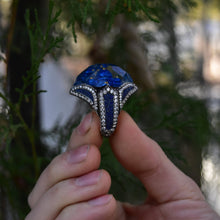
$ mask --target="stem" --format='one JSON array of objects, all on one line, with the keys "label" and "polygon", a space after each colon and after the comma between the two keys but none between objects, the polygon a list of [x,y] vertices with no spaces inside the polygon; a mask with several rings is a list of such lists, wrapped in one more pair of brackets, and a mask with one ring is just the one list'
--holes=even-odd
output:
[{"label": "stem", "polygon": [[30,129],[27,124],[24,120],[20,112],[21,111],[16,111],[16,113],[22,124],[28,136],[28,138],[30,142],[32,150],[32,155],[34,163],[35,177],[38,177],[39,171],[37,163],[37,156],[35,143],[35,139],[34,130]]},{"label": "stem", "polygon": [[36,176],[38,175],[38,171],[37,160],[36,145],[35,145],[36,143],[35,136],[36,114],[36,87],[37,89],[36,80],[33,85],[33,89],[32,102],[32,120],[30,134],[31,132],[30,140],[32,149],[32,153],[34,161],[35,171]]},{"label": "stem", "polygon": [[18,0],[13,0],[12,5],[11,14],[11,18],[8,34],[7,44],[6,55],[6,63],[8,63],[10,52],[10,50],[12,43],[14,32],[15,25],[16,21],[17,10],[18,6]]},{"label": "stem", "polygon": [[29,139],[31,143],[32,155],[34,163],[35,175],[36,179],[38,177],[39,173],[39,169],[37,159],[37,155],[35,141],[35,136],[33,132],[33,129],[28,136],[29,136]]},{"label": "stem", "polygon": [[131,0],[128,0],[128,11],[130,12],[132,10],[131,7]]},{"label": "stem", "polygon": [[[35,142],[34,129],[34,125],[33,123],[32,125],[32,129],[30,130],[27,124],[22,116],[18,107],[18,104],[17,106],[12,104],[4,95],[0,93],[0,97],[4,100],[11,109],[11,110],[15,112],[15,113],[19,119],[27,134],[30,142],[31,143],[33,159],[34,161],[35,174],[37,178],[37,175],[38,177],[39,171],[37,164],[37,156]],[[34,116],[33,118],[35,119],[36,111],[35,110]],[[36,98],[34,102],[35,104],[33,105],[36,105]],[[34,123],[35,123],[35,121],[34,119]],[[35,84],[36,86],[36,83]]]}]

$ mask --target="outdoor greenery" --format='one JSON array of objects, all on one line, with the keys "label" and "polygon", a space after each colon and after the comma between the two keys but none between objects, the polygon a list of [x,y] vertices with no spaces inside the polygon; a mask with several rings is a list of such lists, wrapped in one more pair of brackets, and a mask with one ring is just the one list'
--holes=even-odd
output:
[{"label": "outdoor greenery", "polygon": [[[188,80],[188,72],[193,70],[181,68],[177,48],[177,39],[174,32],[176,17],[179,15],[184,16],[192,7],[196,7],[196,0],[183,0],[179,1],[169,0],[106,0],[101,3],[97,0],[49,0],[47,19],[42,22],[39,17],[39,11],[26,8],[25,19],[25,27],[29,37],[30,57],[26,57],[31,64],[29,69],[20,76],[23,85],[13,88],[7,85],[17,73],[10,73],[10,78],[2,77],[0,81],[0,97],[2,101],[0,108],[0,199],[0,219],[7,219],[7,212],[11,213],[13,219],[23,219],[29,210],[27,202],[27,197],[40,174],[53,157],[62,152],[62,147],[67,145],[71,132],[80,119],[75,116],[75,120],[71,119],[63,126],[56,125],[52,130],[46,132],[39,129],[39,106],[38,96],[46,92],[38,89],[38,81],[40,77],[39,67],[44,60],[46,55],[50,54],[55,59],[65,54],[70,41],[64,37],[69,34],[71,28],[72,38],[78,45],[80,33],[93,43],[88,54],[93,63],[102,62],[114,63],[129,71],[140,89],[135,96],[131,97],[125,108],[144,131],[158,142],[171,160],[185,172],[200,184],[200,173],[202,152],[210,140],[215,134],[211,128],[208,114],[204,101],[181,96],[176,88],[177,83]],[[112,177],[112,186],[111,191],[119,200],[140,203],[145,199],[146,192],[138,181],[129,173],[123,169],[113,156],[107,138],[101,148],[102,158],[101,167],[109,171]],[[146,44],[157,43],[157,33],[163,33],[168,52],[168,57],[149,57]],[[148,29],[143,33],[139,34],[135,26],[145,22],[155,25],[156,33]],[[56,147],[52,148],[42,141],[44,137],[51,137],[56,140]],[[30,119],[26,119],[26,113],[21,109],[25,102],[30,108]],[[154,77],[150,69],[150,60],[156,67]],[[13,0],[11,10],[15,10],[18,5]],[[12,97],[10,90],[16,91],[17,98]],[[65,22],[65,28],[60,24]],[[133,59],[139,56],[143,59]],[[5,63],[10,58],[6,56]],[[110,41],[105,43],[106,38]],[[19,50],[23,48],[12,48]],[[21,54],[25,56],[25,51]],[[189,74],[193,76],[193,71]]]}]

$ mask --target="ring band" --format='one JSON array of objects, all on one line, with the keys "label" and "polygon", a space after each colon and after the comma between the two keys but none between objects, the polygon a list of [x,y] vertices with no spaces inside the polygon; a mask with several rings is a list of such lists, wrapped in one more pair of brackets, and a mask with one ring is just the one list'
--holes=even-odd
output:
[{"label": "ring band", "polygon": [[137,90],[137,86],[133,82],[129,74],[118,66],[110,64],[96,64],[89,67],[81,73],[80,73],[75,82],[70,90],[70,94],[80,98],[88,103],[96,112],[100,118],[100,122],[101,126],[100,130],[102,135],[107,137],[114,133],[115,129],[117,125],[119,113],[123,106],[131,95]]}]

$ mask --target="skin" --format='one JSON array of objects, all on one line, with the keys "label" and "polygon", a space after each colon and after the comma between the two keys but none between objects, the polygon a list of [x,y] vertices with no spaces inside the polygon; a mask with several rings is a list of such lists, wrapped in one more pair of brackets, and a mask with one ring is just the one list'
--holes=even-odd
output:
[{"label": "skin", "polygon": [[118,161],[128,170],[140,179],[146,188],[149,194],[145,204],[136,206],[116,201],[113,196],[108,194],[111,183],[111,178],[107,171],[99,169],[100,162],[101,158],[99,150],[102,144],[102,138],[99,131],[99,118],[95,113],[91,113],[86,116],[72,134],[67,151],[53,159],[46,169],[42,173],[28,199],[31,210],[25,220],[104,220],[187,220],[219,220],[220,218],[209,206],[197,185],[187,176],[183,173],[169,160],[156,142],[144,134],[126,112],[121,111],[118,121],[118,125],[114,134],[110,138],[111,147]]}]

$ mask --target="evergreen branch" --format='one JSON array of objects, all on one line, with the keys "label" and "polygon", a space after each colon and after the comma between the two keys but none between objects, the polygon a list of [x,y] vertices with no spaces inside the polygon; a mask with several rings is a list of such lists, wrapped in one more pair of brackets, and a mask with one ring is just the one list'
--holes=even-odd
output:
[{"label": "evergreen branch", "polygon": [[157,23],[159,22],[159,20],[153,17],[152,16],[150,12],[149,11],[150,8],[144,6],[139,0],[135,0],[136,4],[145,14],[149,19]]},{"label": "evergreen branch", "polygon": [[[72,13],[71,20],[69,21],[67,26],[71,26],[72,30],[72,33],[74,38],[75,44],[77,41],[77,37],[75,29],[76,18],[74,14],[75,13]],[[70,1],[71,10],[73,10],[71,11],[75,10],[75,8],[74,1]]]},{"label": "evergreen branch", "polygon": [[34,50],[33,52],[34,48],[34,40],[33,40],[34,38],[31,30],[32,26],[31,28],[30,17],[30,11],[31,10],[27,9],[25,15],[25,20],[29,36],[30,41],[31,55],[31,63],[33,63],[33,58]]},{"label": "evergreen branch", "polygon": [[87,2],[84,8],[83,16],[82,21],[82,23],[85,23],[88,13],[87,14],[89,6],[91,6],[91,0],[87,0]]},{"label": "evergreen branch", "polygon": [[131,2],[131,0],[128,0],[128,4],[127,2],[128,6],[128,11],[132,11]]},{"label": "evergreen branch", "polygon": [[108,1],[105,11],[106,16],[109,12],[110,7],[111,3],[111,0],[108,0]]},{"label": "evergreen branch", "polygon": [[[24,127],[28,136],[31,145],[36,174],[37,176],[39,171],[37,163],[37,156],[35,142],[35,127],[36,115],[37,95],[43,91],[37,91],[37,82],[40,76],[38,74],[38,70],[41,63],[46,54],[50,53],[54,48],[58,47],[63,38],[59,37],[55,37],[55,38],[51,36],[52,30],[58,19],[61,13],[61,9],[54,14],[53,15],[54,7],[54,3],[50,0],[49,5],[49,13],[48,20],[45,33],[41,27],[37,10],[35,10],[35,25],[31,24],[30,19],[30,11],[28,10],[26,11],[25,16],[26,25],[27,25],[30,42],[31,50],[31,68],[23,78],[23,85],[21,89],[17,89],[17,92],[19,92],[19,97],[18,108],[24,99],[29,100],[29,97],[32,101],[32,117],[30,129],[26,124],[24,124]],[[32,84],[32,93],[25,94],[26,89]],[[24,123],[24,121],[19,109],[17,113],[20,120]]]},{"label": "evergreen branch", "polygon": [[1,92],[0,91],[0,96],[10,108],[13,108],[13,105],[7,97]]},{"label": "evergreen branch", "polygon": [[11,102],[4,94],[0,92],[0,96],[5,102],[8,106],[15,114],[20,120],[22,124],[23,127],[27,130],[28,130],[28,127],[22,116],[20,112],[19,106],[20,106],[19,104],[15,104],[11,103]]}]

